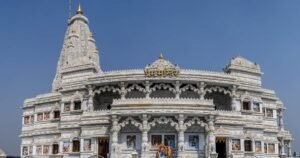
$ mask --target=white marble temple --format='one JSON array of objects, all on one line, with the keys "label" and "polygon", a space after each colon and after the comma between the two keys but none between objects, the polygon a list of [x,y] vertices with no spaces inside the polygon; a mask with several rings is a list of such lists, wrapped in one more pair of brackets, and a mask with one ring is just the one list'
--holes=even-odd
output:
[{"label": "white marble temple", "polygon": [[25,100],[23,108],[23,121],[21,137],[21,157],[74,157],[88,158],[92,157],[117,158],[152,158],[165,157],[194,158],[233,158],[252,157],[267,158],[290,157],[292,136],[284,127],[283,114],[285,107],[273,90],[263,88],[261,78],[262,73],[259,65],[239,56],[232,59],[222,72],[183,69],[167,60],[162,55],[152,64],[145,66],[145,69],[127,70],[121,70],[106,72],[101,70],[98,52],[95,41],[88,25],[88,21],[80,8],[75,15],[69,21],[53,84],[52,92],[44,94]]}]

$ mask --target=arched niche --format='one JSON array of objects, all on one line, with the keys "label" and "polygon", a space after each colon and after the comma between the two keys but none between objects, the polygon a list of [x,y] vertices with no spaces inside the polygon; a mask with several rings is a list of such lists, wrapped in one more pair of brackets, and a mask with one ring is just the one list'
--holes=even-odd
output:
[{"label": "arched niche", "polygon": [[218,91],[214,91],[210,92],[207,92],[205,95],[205,99],[212,99],[215,106],[217,107],[214,107],[218,110],[232,110],[232,99],[230,95],[231,94],[226,94],[222,92]]},{"label": "arched niche", "polygon": [[175,93],[176,91],[173,85],[171,84],[162,83],[160,84],[153,84],[150,89],[151,92],[150,97],[153,98],[175,98]]},{"label": "arched niche", "polygon": [[93,102],[94,110],[110,110],[111,108],[111,104],[112,104],[114,99],[120,99],[120,94],[118,92],[108,91],[104,91],[106,92],[97,93],[94,95]]},{"label": "arched niche", "polygon": [[141,132],[139,128],[139,127],[136,126],[132,124],[127,124],[123,127],[121,127],[120,132],[121,133],[140,133]]},{"label": "arched niche", "polygon": [[126,150],[140,150],[141,148],[141,131],[142,125],[137,117],[129,117],[121,119],[118,125],[120,130],[119,135],[120,139],[119,141],[121,150],[125,149]]},{"label": "arched niche", "polygon": [[137,98],[145,98],[146,94],[146,92],[145,87],[141,84],[130,84],[129,86],[128,84],[127,91],[127,92],[125,96],[126,99]]},{"label": "arched niche", "polygon": [[180,98],[193,99],[198,99],[200,98],[199,91],[199,90],[196,85],[188,84],[183,84],[180,89],[181,89],[181,91]]},{"label": "arched niche", "polygon": [[151,118],[149,121],[149,125],[150,129],[149,132],[149,136],[151,144],[151,148],[157,148],[162,144],[168,146],[169,146],[174,149],[177,147],[177,136],[178,124],[173,117],[161,117],[157,118]]},{"label": "arched niche", "polygon": [[196,92],[189,90],[182,92],[180,96],[180,98],[191,99],[199,99],[200,98],[199,94],[196,93]]},{"label": "arched niche", "polygon": [[172,117],[167,117],[164,116],[160,117],[154,117],[149,120],[149,125],[150,131],[148,132],[157,133],[178,133],[176,132],[178,128],[178,123],[175,121],[176,119]]}]

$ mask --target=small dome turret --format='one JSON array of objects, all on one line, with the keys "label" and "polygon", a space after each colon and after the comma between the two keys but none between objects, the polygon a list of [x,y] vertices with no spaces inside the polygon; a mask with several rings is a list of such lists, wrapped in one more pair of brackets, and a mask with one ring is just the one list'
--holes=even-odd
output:
[{"label": "small dome turret", "polygon": [[224,68],[224,72],[238,77],[242,82],[251,82],[252,84],[261,85],[261,75],[264,73],[262,73],[259,65],[255,63],[250,61],[239,55],[231,60],[229,64]]},{"label": "small dome turret", "polygon": [[255,63],[250,61],[239,55],[238,56],[232,59],[229,64],[225,67],[224,71],[227,73],[231,73],[235,71],[245,72],[254,74],[259,75],[263,74],[262,73],[259,65]]}]

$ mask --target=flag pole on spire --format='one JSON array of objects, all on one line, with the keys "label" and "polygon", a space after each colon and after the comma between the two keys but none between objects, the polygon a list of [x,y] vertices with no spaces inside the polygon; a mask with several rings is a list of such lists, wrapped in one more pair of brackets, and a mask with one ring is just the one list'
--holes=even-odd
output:
[{"label": "flag pole on spire", "polygon": [[69,20],[71,18],[72,14],[72,0],[69,0]]}]

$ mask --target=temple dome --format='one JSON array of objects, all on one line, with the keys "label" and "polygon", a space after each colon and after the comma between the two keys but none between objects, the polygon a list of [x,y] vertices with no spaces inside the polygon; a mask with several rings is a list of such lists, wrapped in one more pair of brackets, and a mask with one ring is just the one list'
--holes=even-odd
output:
[{"label": "temple dome", "polygon": [[163,55],[161,54],[159,58],[160,59],[155,60],[153,63],[146,66],[146,70],[147,68],[150,69],[155,69],[162,70],[167,68],[168,69],[179,69],[178,65],[175,65],[173,64],[169,61],[164,59]]}]

